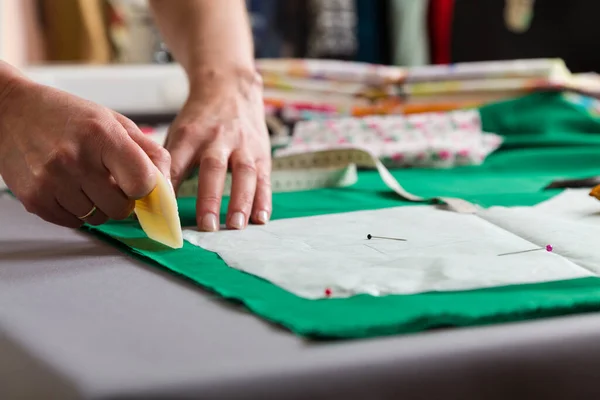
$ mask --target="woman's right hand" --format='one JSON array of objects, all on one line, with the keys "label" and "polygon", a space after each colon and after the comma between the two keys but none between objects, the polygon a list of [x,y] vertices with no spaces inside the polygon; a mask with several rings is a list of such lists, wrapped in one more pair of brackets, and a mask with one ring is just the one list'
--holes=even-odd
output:
[{"label": "woman's right hand", "polygon": [[[133,211],[134,200],[146,196],[156,186],[158,170],[169,179],[170,157],[165,149],[144,135],[131,120],[104,107],[58,90],[29,81],[9,65],[0,64],[0,173],[11,191],[23,204],[27,210],[52,223],[71,228],[78,228],[85,222],[95,225],[101,224],[110,219],[125,219]],[[87,218],[79,219],[95,208],[95,212]]]}]

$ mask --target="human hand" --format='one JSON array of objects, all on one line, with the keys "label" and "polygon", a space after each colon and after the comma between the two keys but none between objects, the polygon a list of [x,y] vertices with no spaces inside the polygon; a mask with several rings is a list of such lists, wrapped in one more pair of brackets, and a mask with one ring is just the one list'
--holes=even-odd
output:
[{"label": "human hand", "polygon": [[[158,170],[169,176],[170,158],[167,151],[144,135],[133,122],[121,115],[103,107],[55,89],[37,84],[20,77],[9,80],[0,98],[0,172],[9,188],[22,203],[28,211],[51,223],[72,228],[78,228],[85,222],[95,225],[101,224],[110,219],[126,219],[133,210],[134,200],[146,196],[156,186]],[[80,218],[93,211],[88,218]]]},{"label": "human hand", "polygon": [[267,222],[271,213],[271,197],[270,176],[271,168],[270,145],[265,119],[262,92],[262,82],[259,76],[254,74],[247,78],[221,79],[203,79],[197,86],[192,83],[188,100],[171,126],[165,145],[171,156],[171,175],[173,184],[176,190],[192,168],[198,165],[198,195],[196,208],[198,229],[205,231],[215,231],[219,229],[219,218],[224,185],[228,167],[232,173],[231,195],[225,225],[231,229],[244,229],[250,221],[261,225]]}]

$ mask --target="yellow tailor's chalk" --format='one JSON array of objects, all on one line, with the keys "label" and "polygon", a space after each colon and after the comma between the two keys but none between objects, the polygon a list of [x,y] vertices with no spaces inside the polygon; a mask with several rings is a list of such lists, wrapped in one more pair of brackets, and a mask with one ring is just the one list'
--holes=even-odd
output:
[{"label": "yellow tailor's chalk", "polygon": [[183,242],[181,225],[178,213],[178,208],[175,194],[171,184],[167,180],[162,173],[157,172],[158,181],[156,186],[150,194],[143,198],[135,201],[135,206],[134,211],[139,221],[142,228],[149,238],[172,248],[177,249],[183,247]]},{"label": "yellow tailor's chalk", "polygon": [[594,197],[599,200],[600,200],[600,185],[598,185],[593,188],[589,194],[590,196]]}]

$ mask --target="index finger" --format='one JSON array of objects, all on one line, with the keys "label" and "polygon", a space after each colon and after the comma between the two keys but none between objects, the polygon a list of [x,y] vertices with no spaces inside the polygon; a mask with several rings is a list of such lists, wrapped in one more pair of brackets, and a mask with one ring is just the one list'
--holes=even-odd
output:
[{"label": "index finger", "polygon": [[168,151],[142,132],[136,124],[128,118],[115,112],[114,114],[116,118],[125,129],[130,137],[136,144],[140,146],[143,150],[168,180],[170,180],[171,159]]},{"label": "index finger", "polygon": [[129,136],[124,127],[119,124],[115,124],[114,130],[114,134],[109,134],[109,138],[105,143],[101,151],[101,159],[103,164],[108,170],[114,178],[117,184],[121,189],[129,198],[136,199],[142,198],[150,193],[156,187],[158,170],[154,165],[150,158],[138,144]]}]

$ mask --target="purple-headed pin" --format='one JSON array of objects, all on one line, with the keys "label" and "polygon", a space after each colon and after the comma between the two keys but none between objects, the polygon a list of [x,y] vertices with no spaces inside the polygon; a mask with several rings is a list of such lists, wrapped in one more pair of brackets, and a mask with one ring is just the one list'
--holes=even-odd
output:
[{"label": "purple-headed pin", "polygon": [[531,252],[536,251],[545,250],[548,252],[553,252],[553,246],[549,244],[542,248],[539,248],[527,250],[519,251],[500,254],[497,256],[502,256],[516,254]]}]

